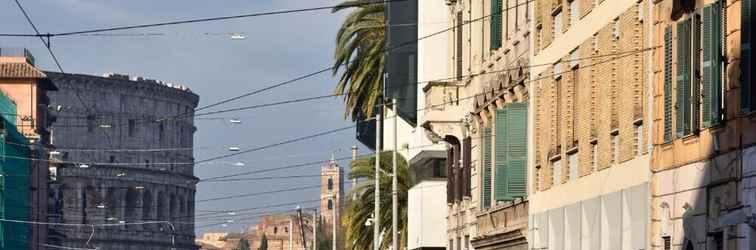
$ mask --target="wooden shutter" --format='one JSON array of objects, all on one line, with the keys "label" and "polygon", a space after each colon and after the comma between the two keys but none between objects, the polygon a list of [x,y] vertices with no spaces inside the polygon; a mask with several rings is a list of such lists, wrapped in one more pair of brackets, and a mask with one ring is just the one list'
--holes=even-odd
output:
[{"label": "wooden shutter", "polygon": [[703,76],[703,125],[708,127],[719,122],[721,115],[720,107],[721,103],[721,65],[722,61],[721,56],[721,41],[722,37],[721,28],[721,8],[718,1],[705,7],[703,13]]},{"label": "wooden shutter", "polygon": [[756,89],[753,83],[752,56],[752,48],[753,24],[752,20],[753,4],[753,0],[741,0],[742,7],[741,12],[741,60],[740,65],[742,73],[741,80],[741,107],[743,111],[748,112],[756,110]]},{"label": "wooden shutter", "polygon": [[462,197],[462,187],[463,183],[462,176],[462,169],[460,165],[461,148],[459,144],[455,144],[457,145],[453,145],[453,152],[454,160],[453,164],[454,174],[454,195],[455,201],[461,201]]},{"label": "wooden shutter", "polygon": [[510,200],[519,197],[526,197],[527,175],[526,165],[527,155],[527,103],[514,103],[509,105],[507,132],[506,133],[508,145],[507,169],[508,171],[507,178],[507,195]]},{"label": "wooden shutter", "polygon": [[672,141],[672,29],[669,25],[665,30],[664,41],[665,45],[664,52],[664,143]]},{"label": "wooden shutter", "polygon": [[467,197],[472,197],[471,194],[471,145],[472,141],[469,136],[463,139],[462,150],[462,168],[463,172],[462,176],[463,184],[462,191],[462,196]]},{"label": "wooden shutter", "polygon": [[494,197],[496,201],[506,200],[506,178],[507,180],[506,172],[507,150],[507,140],[505,135],[507,130],[507,118],[508,108],[506,107],[503,109],[496,110],[495,119],[494,142],[494,177],[493,181],[494,187]]},{"label": "wooden shutter", "polygon": [[502,0],[491,0],[491,22],[490,27],[491,39],[490,44],[491,50],[494,50],[500,48],[502,44]]},{"label": "wooden shutter", "polygon": [[525,197],[526,193],[527,177],[526,173],[527,143],[527,103],[513,103],[506,106],[504,109],[497,111],[496,124],[496,178],[494,181],[496,187],[495,194],[496,201],[507,200],[513,200],[518,197]]},{"label": "wooden shutter", "polygon": [[452,149],[448,149],[447,151],[447,155],[445,165],[446,165],[447,181],[447,203],[453,203],[454,199],[454,182],[453,159],[454,157]]},{"label": "wooden shutter", "polygon": [[701,16],[695,13],[691,19],[691,38],[689,41],[690,51],[691,51],[689,60],[691,66],[687,72],[689,77],[688,86],[690,92],[688,105],[690,108],[689,112],[691,117],[688,123],[688,133],[697,133],[700,127],[700,123],[701,91],[700,82],[701,62],[700,64],[701,52]]},{"label": "wooden shutter", "polygon": [[691,113],[690,97],[691,93],[690,83],[690,51],[690,37],[691,23],[689,19],[677,23],[677,75],[676,83],[677,99],[676,103],[677,117],[676,131],[678,137],[682,137],[688,134],[690,129]]},{"label": "wooden shutter", "polygon": [[490,207],[491,203],[491,177],[492,173],[491,158],[491,140],[492,142],[491,133],[491,128],[484,128],[482,132],[482,136],[483,144],[481,149],[482,153],[482,157],[483,167],[482,165],[483,175],[482,185],[481,206],[482,208],[486,208]]}]

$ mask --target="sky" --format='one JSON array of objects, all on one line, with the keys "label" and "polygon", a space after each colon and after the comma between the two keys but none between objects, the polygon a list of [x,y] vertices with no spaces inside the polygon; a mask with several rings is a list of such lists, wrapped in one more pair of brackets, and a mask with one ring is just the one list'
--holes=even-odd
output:
[{"label": "sky", "polygon": [[[113,32],[118,34],[151,33],[164,33],[164,36],[78,36],[53,38],[52,47],[66,72],[99,75],[109,72],[123,73],[184,84],[200,96],[200,106],[283,81],[330,66],[333,61],[335,34],[345,13],[333,14],[328,10],[301,13]],[[107,27],[251,13],[268,11],[333,5],[339,2],[331,0],[156,0],[21,0],[41,33],[54,33]],[[242,150],[351,125],[343,116],[342,99],[332,98],[310,102],[218,115],[224,117],[239,117],[243,124],[233,125],[221,120],[199,120],[194,123],[198,128],[195,139],[195,158],[199,160],[226,153],[223,148],[239,146]],[[222,163],[195,166],[195,175],[201,179],[221,175],[327,159],[335,152],[336,157],[350,156],[350,146],[359,144],[354,138],[354,129],[297,143],[278,147],[226,159],[228,163],[243,162],[243,167]],[[337,81],[329,72],[318,76],[217,107],[221,109],[273,102],[290,99],[331,94]],[[196,200],[239,194],[319,184],[319,177],[302,179],[206,183],[198,183]],[[229,210],[320,198],[318,188],[301,191],[200,203],[195,204],[197,212],[212,210]],[[33,31],[13,1],[0,1],[0,33],[29,33]],[[37,38],[12,38],[2,37],[0,46],[29,48],[35,56],[37,66],[45,70],[57,71],[53,61]],[[247,177],[320,174],[320,166],[311,166]],[[251,222],[237,222],[224,227],[217,226],[198,229],[197,233],[220,230],[238,232]],[[226,35],[201,35],[205,33],[223,33],[244,32],[246,40],[232,40]],[[318,203],[305,203],[301,207],[312,207]],[[198,219],[197,226],[207,223]],[[361,146],[360,153],[368,152]]]}]

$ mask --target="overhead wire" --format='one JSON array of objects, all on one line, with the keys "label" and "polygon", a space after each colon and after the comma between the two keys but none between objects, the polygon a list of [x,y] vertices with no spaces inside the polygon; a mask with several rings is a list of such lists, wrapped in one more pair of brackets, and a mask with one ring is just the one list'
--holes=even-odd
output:
[{"label": "overhead wire", "polygon": [[[200,164],[249,153],[280,146],[311,139],[326,135],[335,133],[356,127],[355,124],[350,126],[342,127],[313,134],[299,137],[250,149],[241,151],[212,157],[194,162],[173,162],[149,163],[152,165],[189,165]],[[630,55],[637,53],[641,53],[660,47],[658,46],[652,47],[602,55],[592,56],[584,58],[572,59],[575,60],[583,60],[591,58],[597,58],[611,56],[617,56],[617,58],[613,58],[585,66],[580,67],[585,68],[609,62]],[[461,97],[456,99],[435,104],[429,104],[422,108],[415,110],[420,111],[464,100],[478,97],[487,93],[481,93],[466,97]],[[536,81],[563,74],[570,72],[566,71],[551,74],[551,75],[538,78],[525,80],[526,83]],[[478,75],[494,73],[525,68],[523,66],[496,71],[492,71],[474,74],[476,76]],[[98,165],[128,165],[141,164],[143,163],[90,163]],[[364,119],[357,122],[362,122],[374,120],[374,117]],[[540,65],[533,65],[534,67],[539,66],[544,66],[545,64]],[[82,163],[80,162],[67,162],[70,163]],[[39,159],[30,159],[33,160],[45,160]],[[11,158],[14,156],[6,156]],[[20,157],[26,160],[27,158]]]}]

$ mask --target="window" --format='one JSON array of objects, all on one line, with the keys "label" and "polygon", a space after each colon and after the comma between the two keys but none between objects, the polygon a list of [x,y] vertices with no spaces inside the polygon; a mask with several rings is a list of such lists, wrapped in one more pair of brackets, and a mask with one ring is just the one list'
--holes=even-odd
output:
[{"label": "window", "polygon": [[95,117],[91,115],[88,115],[86,119],[87,119],[87,130],[88,132],[92,132],[94,131],[95,123]]},{"label": "window", "polygon": [[159,129],[158,133],[158,137],[159,141],[161,141],[162,142],[164,138],[164,124],[161,122],[160,124],[159,122],[158,131]]},{"label": "window", "polygon": [[328,210],[332,210],[333,208],[333,200],[331,199],[330,198],[327,202],[327,206]]},{"label": "window", "polygon": [[494,182],[494,197],[496,201],[511,201],[517,198],[526,196],[527,174],[526,164],[527,160],[527,103],[509,103],[502,109],[496,110],[495,117],[495,147],[495,158]]},{"label": "window", "polygon": [[570,26],[573,27],[575,26],[577,22],[580,18],[580,8],[579,4],[580,0],[572,0],[569,5],[570,11]]},{"label": "window", "polygon": [[756,86],[753,82],[753,70],[752,59],[753,61],[752,54],[753,52],[751,42],[753,35],[753,0],[741,0],[741,25],[742,29],[740,37],[741,37],[741,55],[740,66],[742,74],[741,79],[741,109],[745,112],[751,112],[756,111]]},{"label": "window", "polygon": [[599,40],[598,33],[597,33],[593,35],[593,40],[592,44],[594,52],[598,52],[599,50]]},{"label": "window", "polygon": [[278,231],[276,226],[275,228],[274,226],[274,234],[277,234],[277,230]]},{"label": "window", "polygon": [[458,237],[457,240],[457,244],[456,249],[461,250],[462,250],[462,245],[461,247],[462,242],[461,237]]},{"label": "window", "polygon": [[664,236],[663,238],[662,236],[663,245],[663,249],[666,250],[671,250],[671,237],[669,236]]},{"label": "window", "polygon": [[619,138],[618,133],[614,133],[611,137],[611,148],[612,156],[611,160],[613,164],[619,163],[619,146],[620,148],[619,142]]},{"label": "window", "polygon": [[553,17],[554,19],[553,23],[554,23],[553,31],[554,33],[554,40],[558,39],[562,34],[563,30],[563,24],[562,26],[563,19],[562,21],[563,17],[562,12],[560,11]]},{"label": "window", "polygon": [[637,14],[637,18],[639,22],[643,22],[644,16],[644,7],[642,3],[643,2],[640,2],[636,4]]},{"label": "window", "polygon": [[109,158],[109,163],[114,163],[116,158],[114,157],[116,156],[110,155]]},{"label": "window", "polygon": [[672,26],[665,27],[664,42],[664,98],[664,142],[666,143],[671,142],[673,138],[672,127]]},{"label": "window", "polygon": [[639,123],[635,125],[635,138],[634,142],[635,154],[637,156],[639,156],[645,153],[645,149],[644,151],[645,146],[643,134],[643,123]]},{"label": "window", "polygon": [[329,177],[327,182],[327,186],[329,191],[333,190],[333,181],[332,177]]},{"label": "window", "polygon": [[288,227],[284,227],[284,232],[287,233],[288,233]]},{"label": "window", "polygon": [[448,249],[450,250],[454,250],[453,245],[454,247],[453,243],[453,239],[451,239],[450,241],[449,239],[449,244]]},{"label": "window", "polygon": [[482,129],[482,139],[483,141],[481,149],[481,153],[483,175],[481,194],[481,207],[486,208],[490,207],[491,203],[492,183],[492,165],[491,152],[492,136],[490,127],[486,127]]},{"label": "window", "polygon": [[593,142],[591,146],[591,164],[592,172],[595,172],[598,168],[598,144],[597,142]]},{"label": "window", "polygon": [[567,158],[569,166],[569,176],[568,176],[570,181],[575,180],[579,177],[579,161],[577,152],[568,155]]},{"label": "window", "polygon": [[542,180],[542,170],[541,166],[536,166],[535,169],[534,183],[535,189],[536,191],[541,190]]},{"label": "window", "polygon": [[491,9],[490,38],[490,46],[491,50],[496,50],[502,46],[502,22],[503,24],[502,15],[502,0],[491,0]]},{"label": "window", "polygon": [[[699,42],[698,19],[695,14],[693,17],[677,23],[677,55],[676,80],[677,100],[676,104],[677,116],[677,137],[683,137],[697,132],[698,126],[699,105],[698,101],[699,93],[699,86],[694,84],[699,66],[698,55]],[[696,23],[696,27],[692,26]]]},{"label": "window", "polygon": [[465,250],[469,250],[469,240],[470,236],[469,235],[465,235],[465,239],[464,246],[465,244],[464,248]]},{"label": "window", "polygon": [[455,27],[456,35],[456,72],[457,80],[460,81],[463,79],[463,41],[464,43],[463,34],[463,14],[461,11],[457,13],[456,22],[457,26]]},{"label": "window", "polygon": [[562,175],[561,161],[558,159],[551,162],[552,168],[552,185],[555,186],[561,184],[562,180],[561,173]]},{"label": "window", "polygon": [[703,14],[703,27],[702,31],[703,41],[703,90],[704,92],[702,96],[703,108],[702,116],[703,120],[703,125],[707,127],[718,124],[722,119],[722,73],[723,69],[722,42],[723,38],[722,29],[722,19],[720,2],[716,2],[704,7]]},{"label": "window", "polygon": [[128,136],[134,136],[136,132],[136,121],[133,119],[129,119],[128,122]]}]

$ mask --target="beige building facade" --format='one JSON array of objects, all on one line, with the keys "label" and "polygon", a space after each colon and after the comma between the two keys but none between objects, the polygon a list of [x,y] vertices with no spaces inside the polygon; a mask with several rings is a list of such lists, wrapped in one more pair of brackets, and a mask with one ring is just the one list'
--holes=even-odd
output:
[{"label": "beige building facade", "polygon": [[752,0],[698,0],[680,1],[664,0],[653,3],[653,42],[656,47],[653,62],[654,95],[653,110],[654,115],[652,165],[651,191],[652,199],[651,249],[756,249],[756,232],[754,223],[756,195],[752,179],[756,170],[756,120],[754,116],[756,95],[752,75]]},{"label": "beige building facade", "polygon": [[[428,83],[423,90],[426,106],[432,107],[424,112],[427,122],[424,127],[447,142],[446,172],[447,178],[447,249],[459,250],[476,249],[522,249],[526,247],[527,211],[525,167],[526,147],[525,135],[528,93],[527,72],[530,33],[528,28],[531,17],[528,12],[530,1],[519,0],[447,1],[449,26],[454,26],[453,32],[448,32],[448,58],[449,80]],[[517,131],[521,128],[519,134],[508,134],[507,131]],[[496,221],[507,217],[509,222]]]},{"label": "beige building facade", "polygon": [[651,55],[649,35],[648,0],[537,0],[532,9],[534,15],[532,49],[530,64],[531,111],[529,121],[529,217],[530,249],[648,249],[650,158],[649,124],[651,124],[650,105],[651,96],[649,76]]}]

